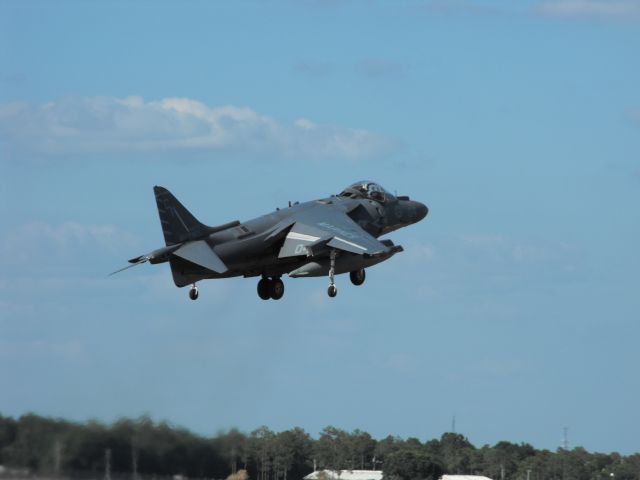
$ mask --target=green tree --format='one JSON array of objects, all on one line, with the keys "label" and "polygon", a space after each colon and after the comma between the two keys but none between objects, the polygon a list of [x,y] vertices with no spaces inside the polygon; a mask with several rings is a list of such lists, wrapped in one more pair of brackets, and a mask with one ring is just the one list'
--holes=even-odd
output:
[{"label": "green tree", "polygon": [[375,440],[366,432],[356,429],[345,438],[348,446],[348,468],[352,470],[355,469],[364,469],[370,466],[373,458],[376,444]]},{"label": "green tree", "polygon": [[424,452],[418,451],[414,448],[408,447],[387,455],[383,469],[383,478],[386,480],[435,480],[439,479],[443,472],[443,467],[434,461]]},{"label": "green tree", "polygon": [[314,454],[319,469],[339,470],[348,468],[349,456],[348,434],[344,430],[338,429],[332,426],[328,426],[322,431],[319,439],[315,442],[314,449]]},{"label": "green tree", "polygon": [[402,439],[390,435],[377,442],[375,446],[374,451],[373,469],[376,470],[381,466],[383,466],[386,459],[389,455],[397,451],[401,448],[402,444]]},{"label": "green tree", "polygon": [[265,426],[263,426],[251,432],[248,442],[249,454],[256,468],[256,474],[255,478],[258,480],[271,480],[272,462],[275,446],[275,433]]},{"label": "green tree", "polygon": [[459,474],[468,474],[471,470],[472,463],[475,449],[468,439],[462,435],[448,432],[443,434],[440,440],[440,446],[441,458],[445,465],[445,468],[448,473]]}]

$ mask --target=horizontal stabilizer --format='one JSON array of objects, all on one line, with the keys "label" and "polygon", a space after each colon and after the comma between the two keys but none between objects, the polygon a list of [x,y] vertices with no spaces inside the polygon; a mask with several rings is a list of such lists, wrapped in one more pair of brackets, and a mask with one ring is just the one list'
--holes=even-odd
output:
[{"label": "horizontal stabilizer", "polygon": [[176,250],[173,254],[217,273],[225,273],[228,269],[224,263],[204,239],[192,242],[186,243]]}]

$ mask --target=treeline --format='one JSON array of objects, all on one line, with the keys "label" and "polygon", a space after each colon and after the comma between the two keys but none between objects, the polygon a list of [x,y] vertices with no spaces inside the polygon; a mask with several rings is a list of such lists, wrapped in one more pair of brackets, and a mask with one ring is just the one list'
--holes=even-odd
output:
[{"label": "treeline", "polygon": [[443,473],[476,474],[504,480],[640,480],[640,454],[629,455],[590,453],[581,448],[554,451],[538,450],[527,444],[500,442],[493,446],[474,447],[462,434],[444,433],[441,438],[423,442],[414,438],[405,439],[389,436],[379,441],[360,430],[349,432],[332,427],[325,428],[316,440],[300,428],[277,432],[261,427],[248,434],[235,430],[220,433],[212,438],[203,437],[163,422],[157,423],[146,417],[134,420],[123,419],[109,425],[96,422],[76,423],[26,414],[18,419],[0,416],[0,463],[7,472],[26,468],[31,475],[86,476],[103,479],[108,469],[110,475],[135,479],[143,475],[223,479],[244,469],[251,480],[300,480],[315,468],[337,470],[370,469],[383,470],[385,479],[396,480],[437,480]]}]

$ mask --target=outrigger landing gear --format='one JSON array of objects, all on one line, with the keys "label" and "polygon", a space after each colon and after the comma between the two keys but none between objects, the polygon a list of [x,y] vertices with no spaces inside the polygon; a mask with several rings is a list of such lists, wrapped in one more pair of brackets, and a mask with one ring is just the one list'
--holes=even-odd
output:
[{"label": "outrigger landing gear", "polygon": [[327,292],[330,298],[334,298],[337,294],[337,288],[335,285],[334,276],[335,272],[335,268],[336,250],[332,249],[330,252],[330,260],[329,279],[330,283]]},{"label": "outrigger landing gear", "polygon": [[263,277],[258,283],[257,287],[257,291],[260,298],[264,300],[272,299],[277,300],[281,299],[284,294],[284,284],[279,277]]},{"label": "outrigger landing gear", "polygon": [[353,285],[354,285],[358,286],[363,284],[365,280],[366,275],[364,269],[361,269],[350,272],[350,279]]},{"label": "outrigger landing gear", "polygon": [[191,288],[189,292],[189,296],[191,300],[197,300],[197,299],[199,295],[197,286],[194,283]]}]

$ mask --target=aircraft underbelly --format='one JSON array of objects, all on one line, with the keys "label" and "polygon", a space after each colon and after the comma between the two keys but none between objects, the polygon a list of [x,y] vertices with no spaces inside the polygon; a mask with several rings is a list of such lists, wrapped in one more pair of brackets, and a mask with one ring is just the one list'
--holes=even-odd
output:
[{"label": "aircraft underbelly", "polygon": [[[335,269],[335,274],[341,274],[362,269],[367,268],[382,262],[390,258],[396,252],[392,250],[389,254],[372,257],[365,257],[361,255],[353,254],[344,254],[336,258]],[[304,277],[310,277],[327,276],[329,272],[330,262],[328,258],[316,259],[318,260],[305,261],[302,265],[295,269],[290,271],[288,275],[293,278]]]}]

